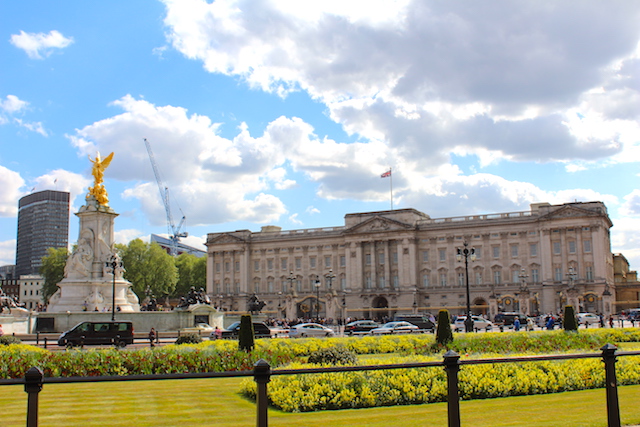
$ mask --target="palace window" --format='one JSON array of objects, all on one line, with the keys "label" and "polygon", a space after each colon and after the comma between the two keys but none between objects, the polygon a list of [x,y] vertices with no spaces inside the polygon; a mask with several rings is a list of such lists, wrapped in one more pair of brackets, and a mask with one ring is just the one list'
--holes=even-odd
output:
[{"label": "palace window", "polygon": [[428,262],[429,260],[429,252],[428,250],[424,250],[423,252],[422,250],[422,262]]},{"label": "palace window", "polygon": [[530,252],[530,256],[532,257],[536,257],[538,254],[538,244],[536,243],[531,243],[529,246]]},{"label": "palace window", "polygon": [[518,244],[513,244],[510,246],[511,252],[511,257],[518,257],[519,248]]},{"label": "palace window", "polygon": [[592,244],[591,240],[584,240],[583,243],[583,249],[585,253],[590,253],[592,250]]},{"label": "palace window", "polygon": [[594,281],[593,268],[592,266],[586,266],[586,271],[585,269],[586,276],[586,280],[589,281]]},{"label": "palace window", "polygon": [[539,275],[539,270],[536,268],[532,269],[531,270],[531,279],[533,283],[538,283],[540,282]]},{"label": "palace window", "polygon": [[501,284],[502,280],[501,272],[500,270],[496,270],[493,272],[494,280],[494,284],[498,285]]}]

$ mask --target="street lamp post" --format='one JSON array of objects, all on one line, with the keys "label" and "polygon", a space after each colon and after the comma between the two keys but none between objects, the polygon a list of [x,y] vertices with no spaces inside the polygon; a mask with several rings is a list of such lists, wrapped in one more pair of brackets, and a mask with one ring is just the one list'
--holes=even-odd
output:
[{"label": "street lamp post", "polygon": [[[320,280],[316,280],[314,286],[315,284],[316,290],[316,316],[319,323],[320,315],[320,311],[319,296],[319,292],[321,284]],[[311,317],[312,319],[313,317],[313,308],[312,306]]]},{"label": "street lamp post", "polygon": [[112,313],[111,320],[115,322],[115,314],[116,308],[115,304],[116,282],[116,269],[124,267],[118,255],[114,254],[111,258],[111,260],[106,262],[107,269],[111,269],[112,277],[113,277],[112,284],[112,306],[111,311]]},{"label": "street lamp post", "polygon": [[289,282],[290,290],[290,292],[293,296],[294,292],[293,282],[296,278],[292,270],[287,278],[287,279]]},{"label": "street lamp post", "polygon": [[473,325],[474,323],[472,318],[470,296],[469,280],[468,267],[468,261],[471,257],[471,261],[475,261],[475,248],[468,248],[468,243],[465,241],[463,244],[463,248],[457,248],[456,260],[460,263],[464,257],[465,268],[466,290],[466,307],[467,315],[465,321],[465,332],[473,332]]}]

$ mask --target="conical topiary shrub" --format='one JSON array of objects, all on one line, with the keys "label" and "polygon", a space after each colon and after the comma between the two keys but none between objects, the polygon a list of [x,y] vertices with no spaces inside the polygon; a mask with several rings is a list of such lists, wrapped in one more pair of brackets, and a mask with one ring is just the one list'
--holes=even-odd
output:
[{"label": "conical topiary shrub", "polygon": [[450,322],[450,318],[448,310],[440,310],[438,314],[437,327],[436,338],[436,342],[441,345],[445,345],[453,341],[453,334],[451,328]]},{"label": "conical topiary shrub", "polygon": [[253,327],[252,320],[250,315],[242,315],[241,318],[238,339],[239,337],[239,348],[244,351],[249,352],[254,348],[254,332]]},{"label": "conical topiary shrub", "polygon": [[563,327],[565,331],[573,331],[578,332],[578,324],[573,306],[567,305],[564,310],[563,323]]}]

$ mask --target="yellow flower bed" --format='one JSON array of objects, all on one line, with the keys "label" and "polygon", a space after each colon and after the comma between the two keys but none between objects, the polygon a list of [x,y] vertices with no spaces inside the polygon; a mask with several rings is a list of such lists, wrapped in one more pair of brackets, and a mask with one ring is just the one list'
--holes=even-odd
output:
[{"label": "yellow flower bed", "polygon": [[[443,367],[423,368],[284,376],[273,376],[268,386],[268,395],[272,405],[284,411],[295,412],[426,403],[446,401],[446,376]],[[601,358],[560,361],[551,361],[469,365],[462,366],[459,375],[460,399],[473,399],[548,393],[604,387],[604,368]],[[640,384],[640,357],[620,357],[616,365],[619,384]],[[391,357],[383,360],[362,358],[361,364],[366,365],[407,363],[433,361],[442,361],[440,356],[415,356]],[[242,393],[255,398],[255,383],[251,380],[244,380],[242,386]],[[292,363],[286,369],[309,368],[310,364]],[[487,358],[504,356],[495,354],[484,354]]]}]

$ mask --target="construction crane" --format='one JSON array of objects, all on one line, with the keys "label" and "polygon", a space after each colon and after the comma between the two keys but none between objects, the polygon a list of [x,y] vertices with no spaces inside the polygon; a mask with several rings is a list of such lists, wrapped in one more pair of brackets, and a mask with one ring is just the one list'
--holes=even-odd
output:
[{"label": "construction crane", "polygon": [[169,198],[169,189],[163,183],[149,142],[145,137],[144,140],[160,193],[161,198],[165,208],[169,238],[171,241],[170,250],[170,254],[174,256],[178,255],[178,247],[181,238],[189,236],[186,231],[181,231],[186,219],[184,215],[182,217],[178,225],[176,226],[173,221]]}]

